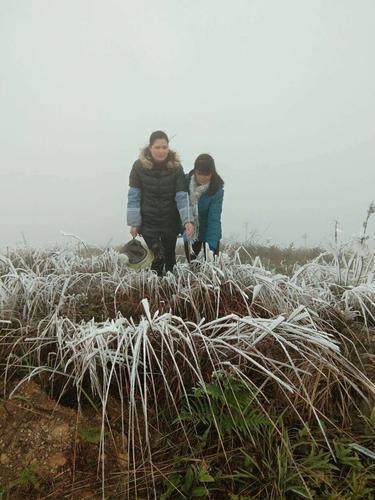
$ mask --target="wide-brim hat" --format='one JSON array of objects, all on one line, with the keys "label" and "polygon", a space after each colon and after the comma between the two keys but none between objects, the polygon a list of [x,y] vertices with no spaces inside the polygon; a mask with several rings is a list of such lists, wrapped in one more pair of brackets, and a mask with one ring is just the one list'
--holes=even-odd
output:
[{"label": "wide-brim hat", "polygon": [[140,240],[134,239],[124,245],[122,251],[128,258],[128,267],[136,270],[150,268],[154,257],[152,252],[148,248],[146,245],[142,244]]}]

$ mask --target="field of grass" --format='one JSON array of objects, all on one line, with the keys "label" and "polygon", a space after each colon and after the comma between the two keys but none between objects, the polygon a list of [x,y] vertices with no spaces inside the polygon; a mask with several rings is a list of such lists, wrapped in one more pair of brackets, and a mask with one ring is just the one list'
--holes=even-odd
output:
[{"label": "field of grass", "polygon": [[92,253],[77,246],[45,251],[24,248],[0,256],[0,361],[1,365],[0,438],[0,498],[158,498],[162,499],[195,498],[242,500],[257,498],[308,498],[351,499],[374,498],[375,478],[375,256],[364,236],[344,245],[336,241],[329,250],[226,245],[217,261],[178,263],[175,273],[159,278],[149,271],[136,272],[128,269],[122,255],[113,249]]}]

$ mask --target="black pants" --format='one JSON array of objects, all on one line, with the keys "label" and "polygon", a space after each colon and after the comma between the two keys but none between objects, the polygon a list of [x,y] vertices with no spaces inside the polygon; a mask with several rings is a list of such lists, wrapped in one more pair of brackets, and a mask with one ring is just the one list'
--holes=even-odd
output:
[{"label": "black pants", "polygon": [[148,247],[154,253],[154,259],[152,263],[151,269],[156,271],[159,276],[163,275],[164,265],[166,272],[172,272],[173,268],[176,263],[176,245],[177,235],[164,233],[161,233],[153,235],[142,235]]},{"label": "black pants", "polygon": [[[204,256],[206,259],[206,246],[204,242],[200,241],[195,241],[192,245],[192,254],[190,251],[190,246],[188,242],[184,240],[184,243],[185,255],[189,263],[193,260],[196,259],[200,252],[203,245],[204,251]],[[218,242],[218,244],[214,252],[213,251],[214,255],[218,255],[219,253],[220,242]]]}]

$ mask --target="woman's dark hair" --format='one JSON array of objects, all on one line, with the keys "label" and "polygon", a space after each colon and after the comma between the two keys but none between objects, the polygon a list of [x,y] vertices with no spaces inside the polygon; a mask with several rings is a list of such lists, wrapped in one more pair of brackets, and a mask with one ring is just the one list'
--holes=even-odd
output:
[{"label": "woman's dark hair", "polygon": [[166,133],[160,130],[156,131],[155,131],[150,135],[149,142],[149,146],[152,146],[155,141],[159,139],[165,139],[169,144],[169,139]]},{"label": "woman's dark hair", "polygon": [[194,165],[194,172],[203,175],[211,175],[210,185],[207,192],[209,196],[211,196],[224,186],[224,182],[217,172],[214,160],[212,156],[208,154],[200,154],[196,159]]},{"label": "woman's dark hair", "polygon": [[194,168],[195,172],[197,172],[203,175],[212,175],[216,173],[216,169],[214,160],[211,155],[207,154],[200,154],[196,159],[194,164]]}]

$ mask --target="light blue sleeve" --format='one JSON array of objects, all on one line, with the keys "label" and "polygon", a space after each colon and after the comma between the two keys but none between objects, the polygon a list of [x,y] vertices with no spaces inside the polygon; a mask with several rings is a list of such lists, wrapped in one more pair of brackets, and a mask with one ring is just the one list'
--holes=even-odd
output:
[{"label": "light blue sleeve", "polygon": [[127,225],[132,226],[140,227],[142,222],[141,213],[141,189],[137,187],[129,187],[128,193],[127,212]]},{"label": "light blue sleeve", "polygon": [[182,224],[183,225],[184,225],[189,222],[192,222],[192,216],[190,208],[189,199],[188,193],[185,191],[177,191],[175,197],[176,204],[179,212]]}]

